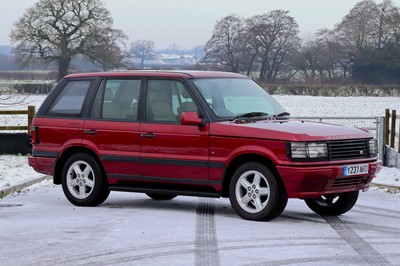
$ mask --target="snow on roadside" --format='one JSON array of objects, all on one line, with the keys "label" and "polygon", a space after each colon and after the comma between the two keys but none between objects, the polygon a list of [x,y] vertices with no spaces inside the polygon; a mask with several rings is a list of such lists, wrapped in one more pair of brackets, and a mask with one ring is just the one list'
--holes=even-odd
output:
[{"label": "snow on roadside", "polygon": [[396,168],[383,167],[381,171],[378,173],[376,178],[374,179],[373,180],[374,183],[387,185],[400,187],[400,170]]},{"label": "snow on roadside", "polygon": [[20,183],[35,179],[44,175],[36,172],[29,166],[27,160],[27,156],[4,155],[0,155],[0,189],[7,187],[16,185]]}]

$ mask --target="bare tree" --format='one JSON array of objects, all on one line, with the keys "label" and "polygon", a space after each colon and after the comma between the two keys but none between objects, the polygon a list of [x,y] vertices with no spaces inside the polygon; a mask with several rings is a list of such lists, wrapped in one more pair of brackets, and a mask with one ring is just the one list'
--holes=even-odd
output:
[{"label": "bare tree", "polygon": [[287,59],[300,45],[300,39],[298,36],[299,31],[298,26],[293,17],[288,15],[288,11],[279,10],[275,10],[266,14],[253,16],[249,21],[249,29],[259,48],[259,59],[261,64],[260,69],[260,79],[273,80],[277,78],[280,71],[283,67],[287,67],[288,62]]},{"label": "bare tree", "polygon": [[309,36],[304,40],[303,44],[297,52],[295,57],[291,58],[292,63],[300,72],[303,76],[305,81],[308,83],[313,83],[315,82],[319,67],[319,50],[318,43],[315,36]]},{"label": "bare tree", "polygon": [[317,32],[315,36],[312,36],[303,40],[303,43],[297,54],[293,59],[295,65],[303,75],[304,79],[307,83],[313,83],[317,82],[321,83],[334,83],[341,82],[347,78],[349,73],[351,70],[355,59],[353,51],[349,46],[345,46],[340,42],[336,32],[326,29],[322,29]]},{"label": "bare tree", "polygon": [[223,18],[216,23],[211,39],[206,43],[205,48],[206,55],[203,59],[204,62],[220,64],[227,67],[229,71],[235,72],[239,72],[242,70],[243,62],[243,54],[246,44],[244,24],[243,18],[242,18],[237,15],[233,14]]},{"label": "bare tree", "polygon": [[340,43],[337,35],[334,31],[326,29],[322,29],[317,32],[317,39],[320,52],[320,62],[321,67],[328,73],[328,79],[331,81],[335,79],[337,80],[339,79],[346,78],[348,73],[351,66],[352,59],[350,51]]},{"label": "bare tree", "polygon": [[112,29],[113,19],[101,0],[61,0],[57,1],[49,0],[40,0],[33,7],[29,8],[21,18],[15,23],[11,33],[11,40],[15,47],[14,51],[17,55],[21,63],[25,65],[35,62],[50,63],[54,62],[58,67],[58,79],[60,79],[68,73],[69,68],[72,58],[78,55],[86,55],[94,62],[100,63],[104,68],[117,66],[121,64],[121,51],[118,45],[125,38],[125,34],[121,31]]},{"label": "bare tree", "polygon": [[384,0],[382,3],[378,4],[379,11],[378,37],[378,43],[377,48],[382,48],[389,44],[400,44],[400,11],[399,7],[395,6],[391,0]]},{"label": "bare tree", "polygon": [[144,61],[147,60],[151,59],[155,50],[155,45],[154,41],[148,40],[138,40],[131,44],[130,54],[134,57],[132,58],[136,58],[140,59],[140,68],[143,69],[144,67]]},{"label": "bare tree", "polygon": [[245,60],[244,64],[247,65],[247,69],[246,74],[250,76],[251,72],[259,70],[259,64],[257,64],[257,60],[260,54],[260,44],[257,40],[257,36],[252,32],[252,19],[250,18],[251,19],[246,19],[245,32],[243,38],[245,45],[243,52],[245,55],[246,60]]},{"label": "bare tree", "polygon": [[125,67],[127,64],[126,60],[127,56],[124,51],[125,44],[121,41],[127,39],[126,35],[120,30],[109,28],[105,28],[103,29],[99,29],[96,33],[96,37],[88,39],[87,48],[88,46],[87,53],[84,55],[89,58],[91,62],[100,64],[104,70],[108,70],[108,69]]},{"label": "bare tree", "polygon": [[206,53],[203,62],[224,66],[226,70],[237,72],[243,72],[249,75],[258,70],[260,79],[272,82],[277,79],[281,81],[299,77],[309,83],[320,82],[338,83],[358,76],[355,80],[363,82],[399,82],[398,74],[400,69],[400,24],[400,8],[393,4],[392,0],[384,0],[378,4],[373,0],[364,0],[357,3],[341,21],[332,30],[320,29],[313,38],[300,41],[298,26],[294,18],[289,15],[288,11],[278,10],[244,19],[234,14],[223,18],[216,23],[212,36],[205,46]]},{"label": "bare tree", "polygon": [[343,61],[347,61],[353,79],[360,82],[373,84],[394,83],[398,83],[399,79],[397,74],[400,68],[399,60],[400,56],[399,50],[400,48],[400,19],[399,8],[395,6],[391,0],[384,0],[382,3],[378,4],[371,0],[365,0],[356,4],[337,26],[335,30],[343,50],[346,54]]},{"label": "bare tree", "polygon": [[397,12],[393,12],[391,16],[388,20],[388,24],[390,24],[390,31],[389,42],[394,43],[400,45],[400,11],[397,6]]},{"label": "bare tree", "polygon": [[337,26],[336,29],[344,46],[352,47],[351,48],[356,56],[362,49],[367,48],[373,47],[376,40],[377,32],[378,18],[379,10],[377,5],[374,1],[370,0],[365,0],[356,4],[354,8],[349,12]]}]

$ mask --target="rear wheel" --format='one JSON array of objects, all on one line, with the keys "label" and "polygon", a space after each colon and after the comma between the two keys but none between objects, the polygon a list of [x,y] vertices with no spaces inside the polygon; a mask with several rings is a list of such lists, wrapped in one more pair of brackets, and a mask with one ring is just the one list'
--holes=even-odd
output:
[{"label": "rear wheel", "polygon": [[287,202],[287,195],[280,190],[275,177],[267,167],[259,163],[251,162],[249,163],[245,163],[236,170],[231,180],[229,190],[229,196],[232,207],[236,211],[238,215],[245,219],[257,221],[268,220],[274,219],[282,213],[286,206]]},{"label": "rear wheel", "polygon": [[176,195],[161,194],[151,193],[146,193],[147,196],[155,200],[170,200],[176,197]]},{"label": "rear wheel", "polygon": [[349,211],[355,204],[358,198],[359,190],[354,192],[350,192],[337,194],[331,194],[323,195],[319,198],[315,198],[305,199],[305,203],[306,203],[308,207],[316,213],[322,215],[331,215],[333,216],[340,215]]},{"label": "rear wheel", "polygon": [[102,174],[102,172],[96,160],[91,156],[85,153],[78,153],[71,156],[65,163],[62,173],[62,187],[65,195],[70,202],[77,206],[96,206],[104,202],[110,193],[108,189],[107,183]]}]

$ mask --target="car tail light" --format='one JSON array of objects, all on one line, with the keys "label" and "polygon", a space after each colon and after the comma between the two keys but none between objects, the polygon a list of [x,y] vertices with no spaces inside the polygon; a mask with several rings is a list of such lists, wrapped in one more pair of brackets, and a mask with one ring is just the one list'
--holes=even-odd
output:
[{"label": "car tail light", "polygon": [[31,138],[32,144],[39,144],[39,127],[35,126],[32,126],[31,129]]}]

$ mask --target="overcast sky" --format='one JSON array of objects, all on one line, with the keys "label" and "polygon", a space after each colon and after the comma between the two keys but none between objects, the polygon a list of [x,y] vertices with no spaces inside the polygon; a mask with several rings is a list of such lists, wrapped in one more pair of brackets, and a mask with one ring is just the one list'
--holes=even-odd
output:
[{"label": "overcast sky", "polygon": [[[174,43],[183,49],[192,48],[197,45],[204,45],[211,36],[216,21],[228,15],[234,13],[247,18],[254,15],[263,14],[276,9],[288,10],[290,15],[294,17],[299,26],[302,36],[310,34],[321,28],[331,28],[342,19],[359,0],[228,0],[107,0],[103,0],[106,6],[110,10],[114,20],[114,27],[122,30],[129,36],[129,42],[142,39],[155,41],[157,48],[166,48]],[[34,5],[39,0],[15,0],[8,2],[2,0],[0,5],[1,9],[0,24],[0,45],[10,45],[9,35],[14,22],[23,15],[26,9]],[[392,0],[396,5],[400,7],[400,0]],[[382,0],[376,0],[377,4]]]}]

